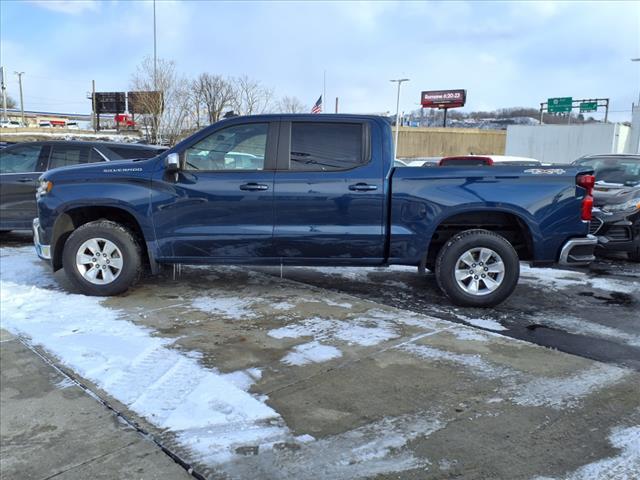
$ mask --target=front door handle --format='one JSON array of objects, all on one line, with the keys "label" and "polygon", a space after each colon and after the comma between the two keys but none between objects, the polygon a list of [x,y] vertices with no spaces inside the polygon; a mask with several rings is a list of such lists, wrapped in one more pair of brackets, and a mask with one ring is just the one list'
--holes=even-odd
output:
[{"label": "front door handle", "polygon": [[354,191],[370,191],[377,190],[378,187],[376,185],[372,185],[364,183],[356,183],[358,184],[349,185],[349,190]]},{"label": "front door handle", "polygon": [[30,178],[26,177],[24,177],[17,180],[20,183],[28,183],[35,182],[35,179]]},{"label": "front door handle", "polygon": [[269,186],[265,184],[255,183],[248,183],[240,185],[240,190],[249,191],[263,191],[268,190]]}]

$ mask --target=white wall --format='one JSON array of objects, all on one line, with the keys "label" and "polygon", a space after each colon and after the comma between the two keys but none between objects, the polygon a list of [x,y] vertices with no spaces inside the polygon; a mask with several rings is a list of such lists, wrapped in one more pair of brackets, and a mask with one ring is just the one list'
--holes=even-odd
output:
[{"label": "white wall", "polygon": [[630,143],[629,138],[631,130],[628,126],[617,124],[586,124],[582,125],[554,125],[522,126],[516,125],[508,127],[505,152],[506,155],[523,156],[535,158],[541,161],[551,163],[568,163],[584,155],[607,153],[627,153]]}]

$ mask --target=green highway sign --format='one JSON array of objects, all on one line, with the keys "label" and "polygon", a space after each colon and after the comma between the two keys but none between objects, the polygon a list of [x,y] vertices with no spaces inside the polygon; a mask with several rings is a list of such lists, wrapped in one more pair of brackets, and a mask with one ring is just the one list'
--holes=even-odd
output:
[{"label": "green highway sign", "polygon": [[547,104],[547,109],[549,113],[566,113],[571,112],[573,100],[572,97],[559,97],[557,98],[549,98]]},{"label": "green highway sign", "polygon": [[597,101],[592,101],[588,102],[584,102],[580,103],[580,113],[592,112],[597,111],[598,105]]}]

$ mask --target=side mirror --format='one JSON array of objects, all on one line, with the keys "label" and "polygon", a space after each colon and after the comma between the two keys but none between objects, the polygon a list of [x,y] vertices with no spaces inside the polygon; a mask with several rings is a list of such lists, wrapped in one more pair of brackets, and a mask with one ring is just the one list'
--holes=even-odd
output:
[{"label": "side mirror", "polygon": [[180,159],[178,153],[171,153],[165,157],[165,168],[167,173],[177,173],[180,169]]}]

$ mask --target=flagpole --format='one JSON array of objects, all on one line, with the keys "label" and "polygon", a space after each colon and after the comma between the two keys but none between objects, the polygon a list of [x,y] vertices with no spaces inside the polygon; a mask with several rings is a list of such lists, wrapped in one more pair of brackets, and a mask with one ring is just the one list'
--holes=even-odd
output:
[{"label": "flagpole", "polygon": [[323,91],[322,104],[324,105],[326,101],[326,68],[323,72]]}]

